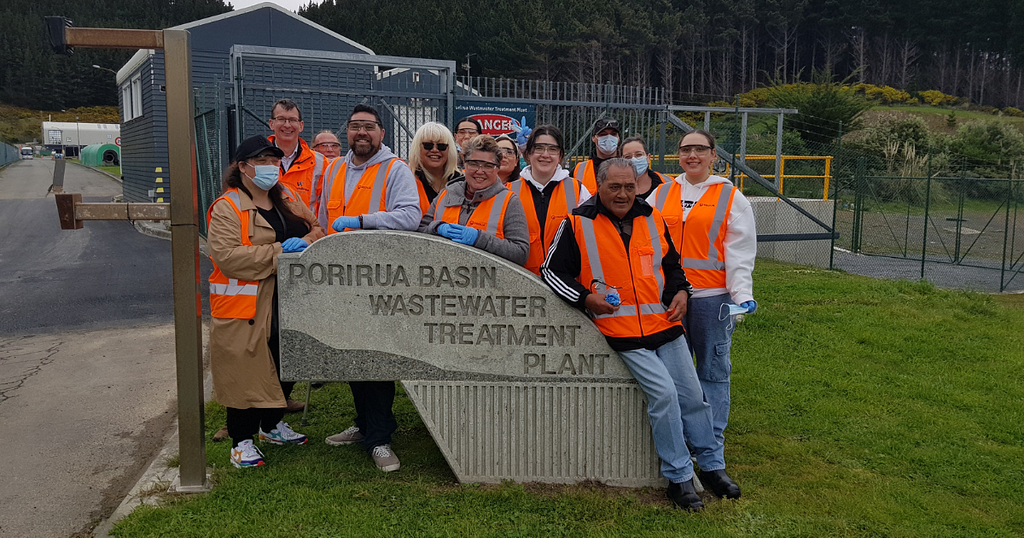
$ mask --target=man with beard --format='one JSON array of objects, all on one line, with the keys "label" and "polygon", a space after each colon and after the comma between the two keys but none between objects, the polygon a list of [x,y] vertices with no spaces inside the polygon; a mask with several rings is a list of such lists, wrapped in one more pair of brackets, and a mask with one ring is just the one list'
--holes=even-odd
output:
[{"label": "man with beard", "polygon": [[[343,158],[335,159],[327,170],[321,195],[318,218],[323,227],[330,234],[356,229],[417,230],[422,214],[415,176],[407,165],[382,143],[385,134],[379,114],[373,107],[357,104],[348,120],[346,128],[349,151]],[[355,425],[325,440],[331,445],[363,444],[379,469],[385,472],[397,471],[400,466],[399,458],[391,451],[391,436],[398,427],[392,408],[396,391],[394,381],[354,381],[350,383],[356,412]]]}]

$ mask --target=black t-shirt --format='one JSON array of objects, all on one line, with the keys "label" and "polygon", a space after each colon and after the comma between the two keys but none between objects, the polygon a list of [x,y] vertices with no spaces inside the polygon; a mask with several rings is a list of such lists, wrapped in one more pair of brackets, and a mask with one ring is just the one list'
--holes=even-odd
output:
[{"label": "black t-shirt", "polygon": [[[309,233],[309,227],[303,223],[297,222],[290,222],[285,220],[282,213],[275,207],[268,210],[257,207],[258,212],[271,226],[275,230],[276,238],[276,242],[282,242],[290,238],[297,237],[301,238]],[[271,333],[271,348],[275,355],[275,358],[278,352],[276,348],[276,336],[279,330],[278,325],[279,310],[278,307],[278,289],[275,284],[272,302]]]}]

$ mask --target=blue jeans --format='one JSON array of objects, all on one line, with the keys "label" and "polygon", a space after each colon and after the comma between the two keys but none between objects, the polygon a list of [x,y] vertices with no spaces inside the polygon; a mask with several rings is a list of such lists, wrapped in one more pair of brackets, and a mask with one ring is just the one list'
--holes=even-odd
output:
[{"label": "blue jeans", "polygon": [[704,400],[685,338],[681,336],[655,350],[640,349],[618,352],[621,357],[647,397],[649,418],[656,450],[662,462],[661,467],[662,473],[670,482],[683,482],[693,477],[693,468],[686,442],[692,446],[698,465],[705,471],[725,469],[723,444],[714,437],[711,408]]},{"label": "blue jeans", "polygon": [[696,363],[696,370],[706,401],[710,404],[713,416],[715,437],[719,442],[724,444],[724,431],[728,422],[730,406],[730,388],[731,362],[730,358],[731,338],[734,327],[733,321],[727,316],[725,320],[719,320],[722,305],[732,302],[729,293],[716,296],[701,298],[690,298],[687,313],[683,321],[691,351]]}]

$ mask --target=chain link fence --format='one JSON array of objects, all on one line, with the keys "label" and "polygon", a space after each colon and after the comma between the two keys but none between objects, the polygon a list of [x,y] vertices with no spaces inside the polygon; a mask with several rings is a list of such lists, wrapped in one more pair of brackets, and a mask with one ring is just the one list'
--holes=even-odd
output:
[{"label": "chain link fence", "polygon": [[5,143],[0,143],[0,167],[3,167],[21,159],[20,149]]}]

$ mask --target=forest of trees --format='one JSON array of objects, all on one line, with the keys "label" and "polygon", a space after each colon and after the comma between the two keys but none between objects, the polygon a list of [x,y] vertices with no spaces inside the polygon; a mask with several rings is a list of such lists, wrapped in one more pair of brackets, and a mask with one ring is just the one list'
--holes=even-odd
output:
[{"label": "forest of trees", "polygon": [[42,110],[59,110],[85,106],[116,105],[118,94],[113,73],[91,67],[97,65],[116,71],[131,57],[135,51],[86,49],[77,50],[71,57],[52,54],[47,40],[43,21],[45,16],[62,15],[70,18],[77,27],[163,28],[229,11],[223,0],[4,0],[0,5],[0,103]]},{"label": "forest of trees", "polygon": [[[298,13],[384,54],[464,61],[472,53],[472,75],[666,87],[681,104],[731,99],[733,95],[774,82],[810,81],[812,71],[830,69],[838,78],[913,91],[936,90],[985,105],[1022,107],[1024,97],[1024,3],[1019,0],[919,0],[911,3],[868,0],[497,0],[481,3],[447,0],[328,0],[301,8]],[[0,102],[37,109],[56,109],[117,103],[112,73],[92,68],[93,63],[116,70],[130,57],[131,51],[80,50],[70,58],[49,53],[43,28],[42,16],[62,14],[79,26],[162,28],[231,10],[223,0],[4,0],[0,12]]]},{"label": "forest of trees", "polygon": [[[1024,99],[1024,2],[1017,0],[919,0],[911,3],[868,0],[499,0],[478,4],[448,0],[329,0],[300,9],[300,14],[384,54],[450,59],[464,63],[466,53],[476,53],[471,62],[474,75],[665,87],[681,102],[697,103],[726,98],[772,82],[810,81],[812,71],[828,68],[841,79],[853,74],[850,80],[911,90],[937,90],[982,104],[1019,107]],[[365,23],[372,13],[374,24]]]}]

